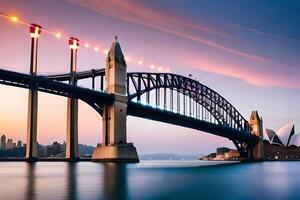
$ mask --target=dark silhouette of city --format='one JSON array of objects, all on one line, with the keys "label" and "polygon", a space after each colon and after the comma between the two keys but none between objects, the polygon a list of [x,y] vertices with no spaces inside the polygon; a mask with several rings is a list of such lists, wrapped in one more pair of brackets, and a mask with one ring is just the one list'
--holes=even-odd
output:
[{"label": "dark silhouette of city", "polygon": [[[24,143],[20,140],[16,141],[18,142],[13,142],[13,139],[9,138],[7,139],[6,135],[3,134],[1,137],[0,154],[0,158],[24,158],[26,155],[26,143]],[[38,144],[38,156],[42,158],[65,158],[66,144],[65,142],[61,143],[54,141],[51,145],[46,145]],[[80,144],[78,145],[79,151],[79,156],[82,157],[90,158],[92,154],[94,148],[95,147],[86,145]]]}]

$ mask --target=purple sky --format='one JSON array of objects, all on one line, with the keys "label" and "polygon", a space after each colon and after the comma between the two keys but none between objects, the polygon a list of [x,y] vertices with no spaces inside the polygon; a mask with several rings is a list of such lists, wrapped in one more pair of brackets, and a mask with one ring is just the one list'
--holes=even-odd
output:
[{"label": "purple sky", "polygon": [[[0,11],[12,15],[16,15],[21,19],[31,23],[36,23],[47,29],[60,32],[66,36],[74,36],[104,49],[108,49],[117,34],[125,56],[143,60],[145,64],[141,66],[128,62],[128,71],[151,71],[149,64],[159,65],[170,69],[172,73],[178,73],[186,76],[190,73],[204,84],[214,89],[228,100],[248,119],[252,110],[258,110],[264,119],[265,127],[275,129],[290,121],[296,123],[296,131],[300,123],[300,70],[299,66],[300,36],[300,4],[296,1],[264,1],[256,0],[250,1],[236,0],[229,3],[225,0],[216,2],[192,0],[139,1],[129,0],[116,1],[76,0],[59,1],[33,0],[29,1],[0,0]],[[212,151],[215,147],[223,145],[234,147],[229,140],[186,128],[136,118],[128,117],[128,140],[134,142],[140,153],[162,152],[191,153],[197,154]],[[0,66],[5,66],[18,71],[29,72],[29,54],[30,44],[28,28],[0,18]],[[20,138],[25,141],[26,133],[27,91],[0,85],[1,99],[0,132],[10,136],[14,139]],[[38,134],[40,143],[48,143],[55,140],[64,141],[66,133],[66,98],[40,93]],[[38,70],[40,74],[62,72],[69,72],[69,51],[66,39],[58,39],[43,33],[40,40]],[[94,145],[101,140],[101,119],[95,111],[84,103],[80,103],[80,119],[79,136],[80,142]],[[82,47],[79,51],[78,71],[94,68],[102,68],[105,63],[105,55]]]}]

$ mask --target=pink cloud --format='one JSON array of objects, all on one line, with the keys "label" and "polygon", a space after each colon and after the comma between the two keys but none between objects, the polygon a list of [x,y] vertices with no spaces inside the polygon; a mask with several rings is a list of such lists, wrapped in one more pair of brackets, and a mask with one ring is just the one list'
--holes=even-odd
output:
[{"label": "pink cloud", "polygon": [[271,63],[277,63],[271,59],[262,56],[256,55],[242,51],[217,43],[216,41],[199,36],[201,34],[207,34],[214,35],[220,38],[229,38],[228,34],[223,31],[213,27],[209,27],[206,25],[189,21],[179,17],[175,15],[169,14],[153,8],[142,3],[138,1],[128,0],[104,0],[100,1],[94,0],[87,1],[81,0],[67,0],[68,2],[73,3],[92,10],[99,13],[122,20],[164,32],[168,33],[209,46],[225,52],[245,58],[254,61],[258,62]]},{"label": "pink cloud", "polygon": [[246,81],[251,84],[258,86],[265,87],[281,87],[295,89],[300,89],[300,83],[297,76],[298,72],[296,70],[295,73],[291,72],[290,75],[286,75],[278,73],[274,73],[270,72],[270,73],[262,71],[257,71],[257,69],[249,67],[243,67],[235,65],[224,63],[213,62],[207,61],[202,60],[201,62],[195,60],[191,62],[193,68],[200,69],[206,71],[223,75],[239,79]]},{"label": "pink cloud", "polygon": [[289,41],[294,42],[300,42],[300,40],[298,39],[291,38],[279,35],[269,33],[262,31],[256,29],[243,26],[236,24],[229,24],[229,25],[238,29],[241,29],[242,30],[251,32],[262,35],[273,38]]}]

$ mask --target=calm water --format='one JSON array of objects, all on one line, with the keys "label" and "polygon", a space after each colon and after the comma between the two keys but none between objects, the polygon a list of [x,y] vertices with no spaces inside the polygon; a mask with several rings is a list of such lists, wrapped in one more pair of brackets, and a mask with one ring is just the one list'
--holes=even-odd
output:
[{"label": "calm water", "polygon": [[300,199],[300,162],[269,162],[245,164],[238,164],[202,167],[208,164],[213,165],[217,162],[197,161],[148,161],[137,164],[124,164],[80,162],[73,164],[62,162],[39,162],[34,164],[30,164],[21,162],[0,162],[0,199],[26,199],[30,200],[39,199],[45,200],[50,199],[83,199],[87,200],[98,199],[136,199],[140,200],[149,199],[256,199]]}]

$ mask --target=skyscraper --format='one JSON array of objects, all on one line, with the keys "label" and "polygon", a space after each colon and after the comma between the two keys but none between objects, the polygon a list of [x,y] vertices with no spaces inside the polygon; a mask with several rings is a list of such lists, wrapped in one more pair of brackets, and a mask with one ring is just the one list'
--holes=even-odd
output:
[{"label": "skyscraper", "polygon": [[22,147],[22,141],[20,139],[17,143],[17,147],[19,148]]},{"label": "skyscraper", "polygon": [[7,149],[12,149],[13,147],[13,140],[12,139],[8,139],[7,142]]},{"label": "skyscraper", "polygon": [[1,137],[1,149],[4,149],[5,151],[6,147],[6,136],[3,134]]}]

